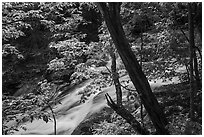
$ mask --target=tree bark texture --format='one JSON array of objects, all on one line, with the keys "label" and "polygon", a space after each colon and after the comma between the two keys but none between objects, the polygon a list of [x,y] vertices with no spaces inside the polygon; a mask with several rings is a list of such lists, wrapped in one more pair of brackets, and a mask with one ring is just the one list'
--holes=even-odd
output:
[{"label": "tree bark texture", "polygon": [[98,6],[102,14],[107,25],[112,38],[120,56],[129,74],[130,78],[139,94],[144,106],[148,113],[157,131],[157,134],[169,134],[167,129],[165,127],[168,123],[166,118],[162,110],[159,105],[159,104],[152,91],[149,84],[147,79],[142,70],[133,52],[132,51],[130,46],[125,36],[120,19],[120,3],[97,3]]}]

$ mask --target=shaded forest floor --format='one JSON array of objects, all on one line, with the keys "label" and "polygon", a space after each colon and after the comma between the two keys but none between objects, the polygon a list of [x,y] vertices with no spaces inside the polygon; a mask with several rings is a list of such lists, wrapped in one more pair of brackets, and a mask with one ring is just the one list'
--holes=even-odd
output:
[{"label": "shaded forest floor", "polygon": [[[195,105],[196,115],[195,122],[188,123],[189,120],[188,115],[190,105],[189,90],[190,89],[189,84],[185,83],[180,83],[178,84],[171,84],[158,87],[154,89],[154,93],[164,111],[165,114],[169,122],[168,128],[171,134],[178,135],[183,133],[187,126],[189,126],[189,134],[202,134],[202,97],[201,92],[198,93],[195,101]],[[136,134],[128,124],[109,107],[106,107],[98,113],[92,115],[84,121],[73,131],[72,135],[94,135],[92,134],[114,135],[118,134],[125,135],[129,135]],[[126,101],[122,103],[132,112],[132,113],[138,121],[142,122],[140,114],[140,107],[133,105]],[[152,134],[155,130],[148,116],[144,110],[144,115],[143,122],[145,126]]]}]

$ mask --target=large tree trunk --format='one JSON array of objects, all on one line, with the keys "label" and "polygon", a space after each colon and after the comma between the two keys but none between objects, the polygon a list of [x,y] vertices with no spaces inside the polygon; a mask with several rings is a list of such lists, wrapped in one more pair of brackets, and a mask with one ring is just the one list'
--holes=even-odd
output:
[{"label": "large tree trunk", "polygon": [[120,56],[125,66],[134,85],[136,89],[139,94],[144,106],[148,113],[157,131],[157,134],[169,134],[165,127],[167,124],[167,120],[161,108],[160,107],[158,102],[153,94],[147,79],[142,70],[133,52],[132,51],[130,46],[125,36],[120,19],[120,3],[107,3],[109,4],[103,3],[97,3],[98,6],[100,10],[104,17],[105,21],[107,25],[112,38]]}]

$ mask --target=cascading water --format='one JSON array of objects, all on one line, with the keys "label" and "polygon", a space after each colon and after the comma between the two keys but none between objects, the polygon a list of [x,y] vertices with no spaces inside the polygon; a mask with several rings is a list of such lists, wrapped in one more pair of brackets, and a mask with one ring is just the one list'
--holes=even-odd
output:
[{"label": "cascading water", "polygon": [[[69,91],[69,94],[64,96],[62,100],[61,99],[61,104],[56,105],[53,109],[56,114],[57,122],[57,135],[62,134],[71,135],[71,134],[78,125],[92,114],[100,111],[100,110],[105,107],[109,107],[106,105],[105,93],[109,93],[110,96],[114,99],[116,98],[115,94],[115,90],[114,86],[108,87],[109,88],[104,88],[100,93],[92,94],[89,98],[85,103],[80,103],[81,95],[77,94],[80,92],[87,86],[91,83],[92,80],[87,80],[89,81],[83,82],[84,83],[78,85],[71,91]],[[28,122],[23,125],[27,128],[25,129],[27,130],[19,129],[19,131],[14,133],[15,134],[25,134],[29,135],[33,134],[40,135],[45,135],[54,134],[54,124],[53,120],[46,123],[42,120],[34,120],[32,123]],[[159,86],[169,84],[173,82],[168,82],[162,83],[161,80],[157,80],[156,83],[152,82],[150,82],[151,87],[153,88]],[[178,82],[177,78],[176,77],[174,81]],[[126,75],[123,79],[127,79]]]},{"label": "cascading water", "polygon": [[[113,87],[108,88],[97,94],[97,93],[90,96],[88,100],[84,103],[79,103],[81,97],[78,93],[83,90],[86,86],[90,84],[91,80],[90,81],[84,82],[82,87],[82,85],[81,84],[75,87],[74,91],[69,91],[70,93],[63,98],[65,99],[62,99],[61,104],[56,105],[53,109],[56,114],[57,122],[57,134],[71,134],[76,127],[85,119],[92,114],[99,111],[104,107],[106,106],[105,96],[104,96],[107,91],[111,91],[108,93],[113,96],[114,92],[114,91]],[[16,134],[33,134],[42,135],[42,134],[46,135],[50,134],[54,134],[54,122],[52,121],[48,121],[50,122],[46,123],[42,120],[34,120],[32,123],[28,122],[23,125],[26,129],[27,130],[21,129],[18,130],[20,131],[13,133]]]}]

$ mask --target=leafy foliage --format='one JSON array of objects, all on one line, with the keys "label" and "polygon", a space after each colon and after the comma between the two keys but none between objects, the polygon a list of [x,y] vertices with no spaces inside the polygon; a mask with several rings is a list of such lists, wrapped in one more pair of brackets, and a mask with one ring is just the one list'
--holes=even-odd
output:
[{"label": "leafy foliage", "polygon": [[[47,69],[47,63],[56,58],[60,58],[58,54],[54,48],[51,48],[47,45],[54,43],[59,43],[56,41],[62,41],[72,39],[84,40],[88,43],[92,41],[97,41],[98,28],[100,24],[101,16],[100,18],[99,13],[94,5],[89,3],[68,3],[60,2],[62,3],[42,2],[43,3],[35,2],[4,2],[2,10],[3,19],[2,20],[3,24],[2,28],[3,36],[3,69],[5,77],[5,83],[2,85],[9,85],[12,81],[8,81],[7,77],[10,77],[11,74],[18,78],[20,74],[24,76],[29,80],[30,71],[34,76],[40,73],[44,73]],[[94,29],[85,26],[88,22],[91,27],[93,23],[95,25]],[[89,13],[97,15],[97,18],[88,17]],[[4,93],[12,94],[5,87]],[[29,74],[22,73],[22,68],[25,72],[29,72]],[[23,78],[18,82],[23,83],[24,79]],[[22,58],[14,58],[16,55]],[[8,61],[13,61],[17,63],[12,62],[8,63]],[[9,54],[15,54],[12,56]]]},{"label": "leafy foliage", "polygon": [[[3,134],[11,134],[15,131],[18,131],[20,125],[28,121],[33,122],[34,119],[42,119],[47,123],[51,118],[53,114],[46,109],[49,107],[54,103],[55,104],[59,102],[55,100],[55,99],[58,94],[56,85],[47,82],[47,81],[43,81],[39,83],[39,88],[36,94],[32,93],[27,94],[23,96],[17,97],[7,96],[3,96],[3,99],[2,104],[3,102],[2,111],[4,112],[2,116],[3,124]],[[14,123],[11,127],[7,126],[12,120]],[[20,127],[25,130],[27,129],[24,127]]]},{"label": "leafy foliage", "polygon": [[110,122],[104,121],[97,125],[94,125],[94,133],[92,134],[97,135],[133,135],[134,133],[135,132],[131,130],[130,126],[126,123],[121,123],[124,121],[120,120],[118,120],[114,122],[112,121]]},{"label": "leafy foliage", "polygon": [[56,48],[59,53],[59,55],[62,57],[58,59],[54,59],[49,62],[51,63],[47,65],[49,66],[48,69],[51,70],[59,70],[75,68],[73,67],[77,65],[77,64],[85,62],[87,57],[89,53],[89,47],[84,42],[80,42],[76,39],[69,39],[71,40],[61,41],[56,44],[53,43],[51,44],[50,45],[51,48]]},{"label": "leafy foliage", "polygon": [[[36,119],[43,119],[46,123],[53,119],[53,113],[47,109],[58,103],[57,98],[62,89],[59,92],[58,87],[62,86],[72,87],[86,80],[91,79],[94,81],[78,94],[82,94],[81,102],[88,100],[90,96],[100,92],[106,87],[112,85],[112,77],[108,69],[110,66],[110,51],[113,50],[117,58],[117,70],[121,77],[128,74],[115,48],[107,28],[103,22],[102,17],[94,3],[74,2],[2,2],[2,9],[2,85],[3,89],[2,108],[3,134],[12,134],[20,128],[27,129],[20,125],[28,121],[32,122]],[[188,82],[188,67],[189,63],[188,40],[188,32],[187,3],[141,2],[134,3],[130,2],[121,4],[121,17],[126,36],[137,59],[142,61],[142,68],[149,80],[161,79],[166,80],[178,76],[181,81]],[[189,109],[188,107],[189,97],[186,91],[189,87],[185,86],[178,87],[174,85],[170,85],[170,87],[162,87],[161,92],[155,94],[163,107],[166,114],[170,122],[168,128],[171,134],[184,134],[188,126],[191,134],[201,134],[201,125],[196,122],[189,122],[187,113]],[[114,113],[110,112],[110,119],[98,120],[92,127],[93,134],[102,134],[106,135],[115,134],[136,134],[126,122]],[[202,33],[202,3],[194,3],[194,7],[193,11],[195,28],[195,43],[198,61],[199,73],[202,74],[202,69],[201,56],[198,55],[198,51],[202,49],[202,43],[200,37]],[[136,95],[133,89],[129,92],[131,99],[124,101],[126,108],[132,112],[140,122],[140,109],[138,99],[134,100]],[[195,104],[196,108],[196,119],[201,122],[202,95],[200,89],[196,94]],[[155,131],[153,126],[147,115],[143,125],[152,133]],[[129,79],[120,83],[126,87],[122,90],[127,90],[129,83]],[[184,92],[176,94],[171,91],[174,90],[185,90]],[[182,71],[178,70],[182,68]]]},{"label": "leafy foliage", "polygon": [[[179,72],[177,71],[179,67],[183,67],[187,65],[189,61],[188,46],[188,41],[186,38],[187,34],[185,34],[187,31],[187,10],[186,3],[158,3],[123,3],[121,13],[122,11],[122,20],[124,24],[124,29],[128,38],[131,42],[132,49],[133,49],[139,61],[142,54],[143,69],[145,73],[149,79],[161,78],[165,80],[166,79],[170,79],[175,76],[179,76],[182,81],[186,81],[187,75],[187,71]],[[196,11],[192,14],[196,15]],[[197,47],[199,44],[197,42]]]}]

